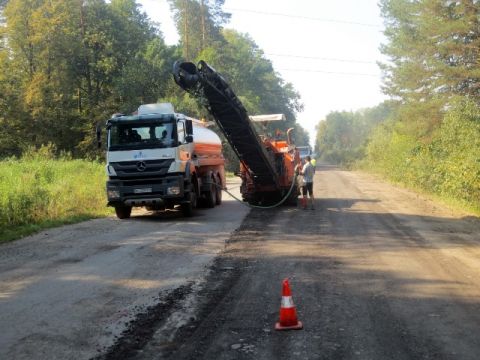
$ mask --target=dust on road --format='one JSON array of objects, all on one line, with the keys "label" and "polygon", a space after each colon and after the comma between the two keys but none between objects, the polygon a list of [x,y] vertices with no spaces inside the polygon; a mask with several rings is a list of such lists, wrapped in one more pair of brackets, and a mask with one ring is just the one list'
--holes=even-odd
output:
[{"label": "dust on road", "polygon": [[[174,337],[163,336],[167,328],[160,329],[152,341],[139,351],[128,354],[128,358],[141,359],[167,358],[172,359],[470,359],[480,359],[480,225],[478,218],[453,214],[434,203],[360,173],[340,171],[334,168],[324,167],[317,172],[315,186],[317,198],[315,211],[288,208],[266,211],[253,210],[230,240],[228,247],[217,259],[206,282],[194,297],[195,314],[189,323],[177,330]],[[293,296],[304,331],[274,332],[273,327],[278,318],[282,280],[285,276],[291,280]]]}]

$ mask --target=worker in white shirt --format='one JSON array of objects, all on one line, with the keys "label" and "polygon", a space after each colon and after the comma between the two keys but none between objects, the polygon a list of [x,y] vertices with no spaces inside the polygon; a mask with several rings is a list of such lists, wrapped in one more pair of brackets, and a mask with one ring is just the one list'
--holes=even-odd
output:
[{"label": "worker in white shirt", "polygon": [[306,155],[305,162],[299,174],[303,176],[302,193],[302,205],[303,209],[307,209],[307,194],[310,201],[310,209],[314,211],[314,206],[313,183],[313,177],[315,172],[315,168],[311,163],[311,157]]}]

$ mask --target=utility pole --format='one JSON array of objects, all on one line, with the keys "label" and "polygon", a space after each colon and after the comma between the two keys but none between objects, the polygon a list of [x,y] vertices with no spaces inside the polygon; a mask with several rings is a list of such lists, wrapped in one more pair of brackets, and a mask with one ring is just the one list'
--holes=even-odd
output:
[{"label": "utility pole", "polygon": [[188,40],[188,13],[187,8],[188,4],[188,0],[185,0],[183,1],[184,5],[184,50],[185,60],[189,61]]},{"label": "utility pole", "polygon": [[205,18],[205,7],[204,0],[201,0],[201,17],[202,35],[202,50],[205,49],[206,37]]}]

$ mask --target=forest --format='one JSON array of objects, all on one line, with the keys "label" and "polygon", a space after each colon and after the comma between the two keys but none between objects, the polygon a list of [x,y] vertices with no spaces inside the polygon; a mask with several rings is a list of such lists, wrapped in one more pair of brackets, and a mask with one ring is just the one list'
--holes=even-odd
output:
[{"label": "forest", "polygon": [[[95,159],[102,156],[102,151],[95,148],[94,129],[96,124],[107,119],[114,113],[132,113],[141,103],[172,102],[177,111],[199,118],[208,118],[208,114],[197,103],[174,84],[171,73],[173,63],[180,59],[196,62],[205,60],[218,70],[232,86],[250,114],[284,113],[288,120],[281,128],[296,127],[296,140],[300,143],[308,143],[308,134],[296,122],[296,114],[302,107],[299,95],[292,86],[281,78],[263,52],[249,36],[225,28],[230,15],[222,10],[224,0],[168,0],[181,38],[179,44],[172,46],[166,45],[159,25],[152,22],[135,0],[5,0],[1,2],[0,65],[0,158],[19,156],[31,148],[46,146],[58,153],[69,153],[75,158]],[[227,155],[234,164],[233,155],[226,148]]]},{"label": "forest", "polygon": [[383,91],[391,98],[375,107],[356,111],[333,112],[327,115],[325,120],[318,123],[315,144],[316,152],[325,160],[351,167],[358,167],[378,173],[395,182],[458,202],[476,210],[480,208],[480,2],[472,0],[445,1],[381,0],[380,4],[385,26],[386,43],[382,44],[381,51],[388,58],[387,62],[379,64],[383,71]]},{"label": "forest", "polygon": [[[164,40],[161,25],[153,23],[135,0],[0,0],[0,242],[19,238],[43,228],[107,215],[111,210],[106,207],[105,188],[104,149],[98,149],[95,136],[96,125],[104,123],[115,113],[133,113],[141,103],[171,102],[177,111],[192,117],[213,120],[202,106],[174,83],[172,76],[173,63],[178,60],[197,62],[204,59],[225,77],[251,115],[285,113],[287,121],[279,126],[281,131],[294,126],[297,144],[308,144],[308,134],[296,121],[296,113],[302,109],[300,97],[291,84],[284,81],[250,36],[226,28],[230,15],[222,10],[224,0],[168,0],[180,38],[179,44],[167,45]],[[226,141],[224,147],[227,171],[238,171],[238,161]]]}]

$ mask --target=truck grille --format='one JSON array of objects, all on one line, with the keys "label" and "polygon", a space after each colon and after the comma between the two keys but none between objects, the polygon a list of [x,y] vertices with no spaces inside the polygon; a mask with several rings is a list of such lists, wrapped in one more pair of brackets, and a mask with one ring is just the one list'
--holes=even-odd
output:
[{"label": "truck grille", "polygon": [[160,160],[140,160],[136,161],[114,162],[109,164],[114,168],[118,179],[130,179],[135,178],[139,179],[147,177],[162,176],[166,174],[168,170],[174,159],[162,159]]}]

